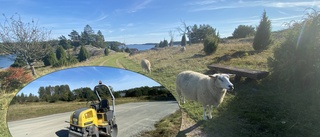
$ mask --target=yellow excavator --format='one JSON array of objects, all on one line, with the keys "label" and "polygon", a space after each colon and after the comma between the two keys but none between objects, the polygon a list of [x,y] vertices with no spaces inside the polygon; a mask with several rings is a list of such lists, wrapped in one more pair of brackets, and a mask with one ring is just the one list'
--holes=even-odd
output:
[{"label": "yellow excavator", "polygon": [[[98,85],[94,87],[94,92],[97,97],[98,101],[96,104],[93,100],[89,108],[82,108],[75,111],[71,114],[70,118],[69,137],[86,137],[97,136],[95,137],[103,136],[107,136],[116,137],[118,133],[118,128],[116,122],[115,103],[115,99],[111,91],[108,86],[104,85],[100,80]],[[108,100],[104,99],[101,99],[99,92],[102,92],[109,92],[110,95],[112,100],[112,108],[110,108]],[[104,91],[107,90],[109,91]]]}]

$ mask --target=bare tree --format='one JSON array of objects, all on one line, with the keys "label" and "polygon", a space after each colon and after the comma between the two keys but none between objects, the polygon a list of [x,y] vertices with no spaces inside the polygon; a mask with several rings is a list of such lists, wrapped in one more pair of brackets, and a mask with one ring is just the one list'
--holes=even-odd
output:
[{"label": "bare tree", "polygon": [[18,14],[11,16],[13,17],[7,18],[3,13],[4,19],[5,19],[3,23],[0,23],[0,42],[2,42],[2,48],[5,53],[14,54],[18,57],[22,58],[29,66],[32,72],[33,76],[37,76],[34,67],[34,63],[41,60],[45,56],[49,53],[49,38],[51,31],[49,31],[44,28],[40,28],[36,22],[32,20],[31,24],[22,22],[21,18]]},{"label": "bare tree", "polygon": [[180,34],[181,36],[186,35],[188,37],[189,41],[189,45],[191,45],[191,37],[190,36],[192,35],[190,35],[192,32],[191,27],[186,25],[185,21],[181,21],[182,25],[181,26],[177,28],[177,30]]}]

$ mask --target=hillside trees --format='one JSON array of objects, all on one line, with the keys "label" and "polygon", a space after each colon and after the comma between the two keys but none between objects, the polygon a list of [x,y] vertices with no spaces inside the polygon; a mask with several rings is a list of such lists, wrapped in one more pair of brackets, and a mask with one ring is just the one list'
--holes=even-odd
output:
[{"label": "hillside trees", "polygon": [[84,28],[84,30],[85,31],[81,32],[81,41],[82,45],[88,45],[93,43],[94,41],[95,43],[95,35],[93,30],[90,25],[87,24]]},{"label": "hillside trees", "polygon": [[262,15],[262,18],[258,27],[257,28],[253,43],[253,46],[254,50],[259,51],[266,50],[271,43],[272,42],[271,37],[271,22],[266,15],[266,11],[264,11]]},{"label": "hillside trees", "polygon": [[249,36],[253,36],[255,32],[255,28],[251,26],[245,25],[239,25],[234,31],[232,34],[232,38],[244,38]]},{"label": "hillside trees", "polygon": [[0,41],[2,41],[1,49],[3,49],[5,53],[15,54],[17,56],[22,58],[29,66],[33,75],[36,76],[36,72],[34,68],[34,63],[41,60],[45,56],[49,53],[49,38],[51,31],[47,30],[44,28],[40,28],[37,24],[37,22],[33,21],[26,23],[21,20],[20,16],[16,14],[8,19],[4,14],[4,22],[0,24]]},{"label": "hillside trees", "polygon": [[216,29],[214,29],[214,28],[207,24],[203,24],[198,27],[199,26],[195,24],[193,25],[195,26],[191,27],[191,31],[189,35],[190,35],[189,37],[192,42],[193,43],[197,43],[204,42],[205,38],[209,36],[212,36],[216,35]]},{"label": "hillside trees", "polygon": [[163,41],[159,41],[161,42],[157,45],[156,46],[156,47],[165,48],[163,47],[168,47],[169,45],[168,41],[164,39]]},{"label": "hillside trees", "polygon": [[97,47],[103,48],[107,46],[106,45],[105,42],[104,37],[101,31],[99,30],[97,33],[97,35],[95,35],[95,43],[93,45]]},{"label": "hillside trees", "polygon": [[66,37],[62,35],[63,36],[61,36],[57,39],[59,39],[59,45],[60,45],[66,50],[70,48],[71,48],[70,42]]},{"label": "hillside trees", "polygon": [[71,45],[75,47],[81,46],[80,45],[80,43],[81,37],[77,31],[73,30],[72,31],[68,36],[70,37],[71,41]]}]

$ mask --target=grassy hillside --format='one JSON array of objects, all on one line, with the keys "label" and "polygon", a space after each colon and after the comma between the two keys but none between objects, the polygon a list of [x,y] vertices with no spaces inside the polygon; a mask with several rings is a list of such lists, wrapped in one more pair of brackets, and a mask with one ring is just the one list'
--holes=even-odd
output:
[{"label": "grassy hillside", "polygon": [[[274,81],[270,81],[268,77],[264,80],[249,82],[242,81],[235,84],[235,94],[227,94],[226,98],[222,104],[217,108],[213,110],[213,119],[203,122],[202,126],[204,131],[211,136],[300,136],[305,135],[316,136],[320,134],[316,129],[320,127],[314,127],[320,118],[317,106],[310,106],[304,102],[299,101],[299,95],[289,95],[284,92],[280,92]],[[184,54],[177,48],[172,47],[155,51],[150,51],[127,57],[138,65],[141,59],[146,58],[152,63],[152,74],[144,74],[141,69],[134,69],[134,71],[142,73],[155,80],[170,90],[176,97],[175,88],[175,78],[178,73],[185,70],[191,70],[209,74],[207,65],[214,63],[244,68],[263,70],[268,70],[268,66],[267,62],[268,58],[273,56],[273,48],[277,46],[283,39],[276,39],[271,48],[260,53],[254,52],[251,43],[251,39],[237,39],[220,44],[216,53],[209,56],[205,56],[202,50],[203,48],[202,44],[197,45],[187,46],[187,50]],[[190,117],[198,122],[202,122],[203,107],[197,103],[189,101],[181,107],[188,113]]]},{"label": "grassy hillside", "polygon": [[[246,82],[243,80],[238,83],[234,83],[235,87],[235,94],[228,94],[221,105],[213,110],[213,120],[202,121],[203,108],[197,102],[188,101],[182,107],[188,114],[191,118],[200,123],[204,131],[210,136],[299,136],[306,135],[313,136],[320,135],[320,131],[316,132],[319,127],[313,127],[320,117],[320,112],[312,107],[306,108],[306,104],[300,103],[296,97],[286,95],[284,92],[279,92],[279,89],[273,84],[277,81],[271,81],[267,78],[261,81]],[[171,47],[155,51],[153,50],[130,56],[125,53],[115,53],[108,56],[100,56],[92,58],[88,61],[69,67],[94,65],[105,66],[111,66],[131,70],[145,75],[153,79],[171,91],[174,96],[176,96],[175,89],[175,78],[178,73],[185,70],[191,70],[207,74],[211,73],[206,66],[214,63],[243,68],[263,70],[268,70],[267,59],[273,56],[273,48],[277,46],[282,39],[277,39],[271,48],[260,53],[254,52],[252,46],[252,38],[247,39],[242,39],[230,40],[220,44],[216,53],[208,56],[203,53],[203,44],[195,44],[191,46],[187,46],[186,52],[180,52],[180,47]],[[150,60],[152,72],[148,73],[143,72],[140,66],[140,61],[145,58]],[[54,68],[46,67],[37,69],[39,76],[64,68]]]}]

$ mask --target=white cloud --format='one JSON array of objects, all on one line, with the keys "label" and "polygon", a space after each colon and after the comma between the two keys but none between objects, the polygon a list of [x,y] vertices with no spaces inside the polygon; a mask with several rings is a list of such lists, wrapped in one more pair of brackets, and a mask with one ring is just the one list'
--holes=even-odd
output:
[{"label": "white cloud", "polygon": [[130,12],[128,13],[133,13],[143,9],[146,8],[147,5],[151,2],[153,1],[151,0],[143,0],[141,3],[140,1],[134,5],[133,6],[133,7],[126,11]]},{"label": "white cloud", "polygon": [[308,2],[273,2],[265,4],[266,7],[273,7],[282,8],[297,7],[320,7],[320,1],[310,1]]},{"label": "white cloud", "polygon": [[212,2],[205,5],[202,5],[197,7],[193,7],[191,11],[191,12],[204,11],[216,10],[225,9],[230,9],[248,7],[256,7],[260,6],[264,7],[283,8],[302,7],[306,8],[309,7],[320,7],[320,1],[316,1],[300,2],[283,2],[257,1],[243,1],[241,0],[235,3],[231,3],[227,5],[217,4]]}]

